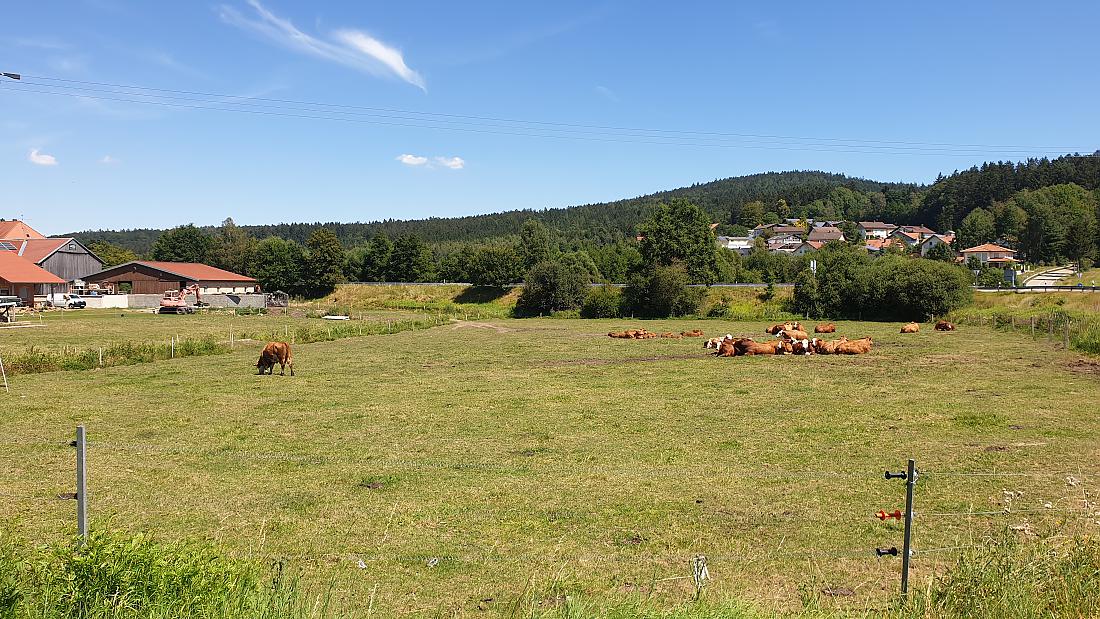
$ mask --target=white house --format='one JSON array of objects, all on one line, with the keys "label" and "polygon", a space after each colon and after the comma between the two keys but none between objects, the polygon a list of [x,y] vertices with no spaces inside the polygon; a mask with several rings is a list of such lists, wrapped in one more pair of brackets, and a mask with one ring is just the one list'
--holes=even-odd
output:
[{"label": "white house", "polygon": [[991,264],[1003,266],[1018,262],[1016,258],[1017,251],[990,243],[980,245],[962,250],[961,254],[965,260],[972,256],[976,257],[983,265],[987,264]]},{"label": "white house", "polygon": [[948,247],[954,238],[943,235],[934,234],[928,237],[919,243],[920,256],[926,256],[932,249],[940,245],[948,245]]},{"label": "white house", "polygon": [[747,255],[752,252],[754,245],[754,241],[753,237],[739,237],[717,236],[718,245],[723,248],[734,251],[741,255]]},{"label": "white house", "polygon": [[864,238],[871,239],[871,238],[886,239],[897,226],[888,223],[875,221],[862,221],[858,223],[859,229]]}]

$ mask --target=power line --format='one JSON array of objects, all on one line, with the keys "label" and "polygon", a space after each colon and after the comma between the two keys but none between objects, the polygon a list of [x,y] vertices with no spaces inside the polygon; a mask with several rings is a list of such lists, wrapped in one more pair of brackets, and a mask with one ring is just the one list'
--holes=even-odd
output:
[{"label": "power line", "polygon": [[[55,84],[28,81],[4,84],[10,91],[102,100],[176,108],[243,113],[268,116],[358,123],[372,125],[526,137],[618,143],[715,148],[743,148],[750,146],[774,150],[939,156],[984,154],[979,148],[1027,148],[1032,150],[1011,151],[1019,155],[1036,155],[1032,147],[1010,147],[986,145],[951,145],[932,143],[805,137],[652,129],[561,123],[439,113],[256,97],[124,85],[38,76],[37,79],[63,83]],[[730,137],[775,140],[797,140],[802,142],[762,142],[742,139],[736,143],[687,141],[700,136],[722,139]],[[67,83],[127,89],[134,92],[64,85]],[[451,118],[514,124],[490,125]],[[177,95],[195,95],[219,99],[196,99]],[[288,105],[321,107],[317,109],[292,107]],[[1066,146],[1055,152],[1075,150]]]},{"label": "power line", "polygon": [[738,137],[811,141],[857,142],[871,144],[887,144],[913,146],[940,146],[956,148],[980,148],[1067,151],[1080,151],[1080,147],[1055,146],[969,144],[933,142],[877,140],[804,136],[689,130],[675,130],[530,120],[499,117],[431,112],[367,106],[298,100],[235,95],[199,91],[181,90],[43,76],[24,75],[24,82],[27,78],[74,84],[112,87],[134,90],[205,96],[248,101],[258,101],[406,114],[413,114],[439,117],[577,128],[622,131]]}]

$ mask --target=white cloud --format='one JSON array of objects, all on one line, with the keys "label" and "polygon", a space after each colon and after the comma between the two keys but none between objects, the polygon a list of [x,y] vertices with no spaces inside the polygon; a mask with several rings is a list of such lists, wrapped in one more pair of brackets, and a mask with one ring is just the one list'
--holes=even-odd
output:
[{"label": "white cloud", "polygon": [[455,157],[435,157],[433,158],[436,163],[445,167],[456,170],[464,168],[465,162],[461,157],[453,156]]},{"label": "white cloud", "polygon": [[119,159],[115,158],[108,154],[109,155],[104,155],[100,160],[99,158],[99,163],[107,165],[115,164],[119,163]]},{"label": "white cloud", "polygon": [[371,75],[382,76],[395,76],[426,91],[425,81],[419,73],[407,66],[400,51],[358,30],[346,29],[338,30],[332,34],[335,43],[319,39],[300,30],[289,20],[278,17],[267,9],[257,0],[246,0],[256,12],[259,19],[251,19],[243,15],[233,7],[225,5],[220,7],[219,14],[223,21],[240,28],[251,31],[289,49],[341,64]]},{"label": "white cloud", "polygon": [[407,154],[402,154],[395,159],[406,165],[413,166],[421,166],[428,163],[428,158],[426,157]]},{"label": "white cloud", "polygon": [[54,156],[48,154],[40,153],[38,148],[36,148],[31,150],[28,156],[29,161],[34,164],[44,166],[54,166],[59,164]]}]

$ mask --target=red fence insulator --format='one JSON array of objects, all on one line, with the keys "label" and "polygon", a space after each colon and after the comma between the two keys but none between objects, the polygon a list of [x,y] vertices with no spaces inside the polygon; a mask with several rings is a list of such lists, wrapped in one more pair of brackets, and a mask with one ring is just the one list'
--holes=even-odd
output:
[{"label": "red fence insulator", "polygon": [[883,521],[889,518],[895,519],[900,521],[902,518],[902,513],[899,508],[890,513],[883,511],[885,510],[880,510],[873,515]]}]

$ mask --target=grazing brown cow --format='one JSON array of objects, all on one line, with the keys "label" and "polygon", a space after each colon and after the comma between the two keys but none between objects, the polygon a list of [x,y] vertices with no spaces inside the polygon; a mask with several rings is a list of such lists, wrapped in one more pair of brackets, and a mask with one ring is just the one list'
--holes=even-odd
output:
[{"label": "grazing brown cow", "polygon": [[952,331],[956,330],[956,326],[952,323],[945,320],[940,320],[935,323],[934,329],[938,331]]},{"label": "grazing brown cow", "polygon": [[873,344],[872,337],[861,338],[861,339],[847,341],[837,344],[835,351],[836,354],[849,354],[847,355],[864,354],[870,352]]},{"label": "grazing brown cow", "polygon": [[920,329],[920,325],[915,322],[911,322],[902,326],[900,333],[904,334],[911,333],[918,333]]},{"label": "grazing brown cow", "polygon": [[820,324],[815,326],[814,331],[816,333],[835,333],[836,329],[835,323],[829,323],[825,324]]},{"label": "grazing brown cow", "polygon": [[287,342],[270,342],[264,348],[260,355],[257,365],[259,376],[265,373],[272,374],[274,366],[277,362],[280,366],[280,375],[285,375],[286,366],[290,368],[290,375],[294,377],[293,359],[290,346]]},{"label": "grazing brown cow", "polygon": [[704,337],[704,332],[698,329],[694,329],[689,331],[683,331],[680,335],[684,337]]}]

